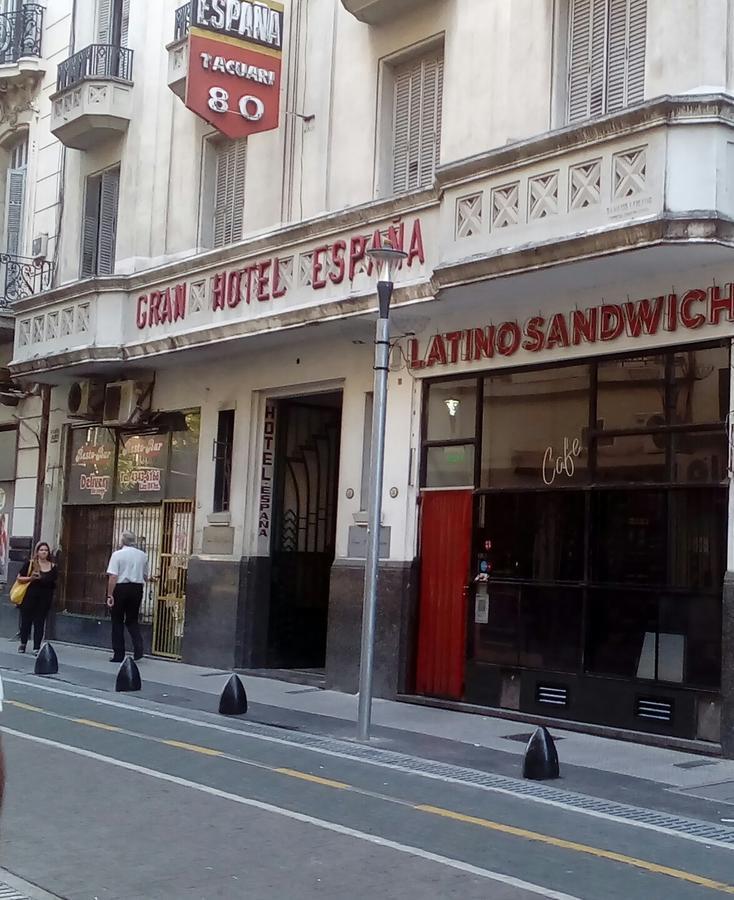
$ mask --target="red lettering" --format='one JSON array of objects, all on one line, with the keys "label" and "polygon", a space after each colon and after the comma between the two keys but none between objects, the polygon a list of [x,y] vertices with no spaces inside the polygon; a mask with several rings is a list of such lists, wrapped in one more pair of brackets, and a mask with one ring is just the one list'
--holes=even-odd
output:
[{"label": "red lettering", "polygon": [[257,298],[259,302],[266,302],[270,300],[270,295],[269,291],[270,283],[270,271],[272,263],[268,260],[259,264],[257,271]]},{"label": "red lettering", "polygon": [[343,282],[346,270],[345,257],[347,246],[346,242],[342,240],[337,240],[331,248],[331,257],[334,268],[330,271],[328,276],[332,283],[339,284]]},{"label": "red lettering", "polygon": [[552,318],[547,337],[546,346],[549,349],[559,346],[568,347],[570,342],[565,314],[557,313]]},{"label": "red lettering", "polygon": [[408,342],[408,355],[410,368],[423,368],[425,364],[422,358],[420,358],[420,348],[418,339],[414,338],[410,338]]},{"label": "red lettering", "polygon": [[149,300],[149,313],[148,317],[149,325],[154,326],[161,324],[161,320],[159,310],[161,299],[161,295],[159,291],[152,291]]},{"label": "red lettering", "polygon": [[414,222],[411,237],[410,248],[408,252],[407,265],[411,266],[414,259],[418,259],[422,265],[425,261],[425,256],[420,219],[416,219]]},{"label": "red lettering", "polygon": [[473,338],[474,350],[473,357],[476,362],[483,358],[492,358],[494,355],[495,331],[495,326],[488,326],[486,329],[478,328],[473,329]]},{"label": "red lettering", "polygon": [[140,295],[137,300],[136,323],[138,328],[142,330],[147,326],[147,309],[148,299],[147,295]]},{"label": "red lettering", "polygon": [[362,236],[355,236],[350,240],[349,257],[349,280],[353,281],[356,274],[357,264],[365,259],[367,244],[367,239]]},{"label": "red lettering", "polygon": [[234,271],[230,273],[227,280],[226,305],[230,308],[236,308],[242,300],[241,291],[242,274],[247,270],[242,271]]},{"label": "red lettering", "polygon": [[676,294],[671,294],[667,296],[665,330],[672,332],[677,331],[678,311],[678,299]]},{"label": "red lettering", "polygon": [[469,329],[462,332],[463,338],[463,342],[462,361],[470,361],[473,357],[473,331]]},{"label": "red lettering", "polygon": [[186,314],[186,308],[187,286],[185,282],[176,285],[174,289],[174,321],[178,321],[185,318]]},{"label": "red lettering", "polygon": [[446,365],[447,360],[446,350],[442,334],[436,334],[432,339],[426,363],[426,367],[431,367],[436,364]]},{"label": "red lettering", "polygon": [[592,308],[586,311],[580,310],[572,310],[572,340],[574,345],[578,345],[585,341],[593,344],[597,338],[597,332],[598,308]]},{"label": "red lettering", "polygon": [[399,225],[391,225],[388,229],[388,238],[389,242],[393,248],[402,251],[404,248],[405,226],[403,222],[400,222]]},{"label": "red lettering", "polygon": [[681,301],[680,316],[681,321],[685,328],[696,329],[705,324],[706,316],[702,313],[691,314],[690,309],[693,303],[705,302],[707,298],[706,292],[699,289],[695,289],[687,292],[683,297]]},{"label": "red lettering", "polygon": [[497,332],[497,346],[498,352],[504,356],[511,356],[515,354],[520,346],[521,338],[521,332],[517,323],[513,322],[504,322],[499,328]]},{"label": "red lettering", "polygon": [[283,297],[287,292],[287,287],[285,283],[281,286],[280,270],[281,260],[277,258],[273,260],[273,277],[272,298],[275,299]]},{"label": "red lettering", "polygon": [[523,349],[532,352],[538,352],[543,349],[545,338],[542,330],[546,320],[540,316],[530,317],[525,328],[526,339],[523,343]]},{"label": "red lettering", "polygon": [[633,337],[638,337],[643,331],[650,335],[658,333],[663,307],[663,297],[657,297],[652,302],[646,298],[637,302],[626,302],[623,307],[629,333]]},{"label": "red lettering", "polygon": [[710,290],[710,299],[709,320],[711,324],[718,325],[721,314],[726,313],[727,320],[731,322],[734,318],[734,284],[729,283],[728,288],[728,295],[722,297],[720,286],[713,286]]},{"label": "red lettering", "polygon": [[314,249],[312,256],[312,285],[313,289],[317,290],[325,288],[327,284],[326,278],[321,276],[324,267],[323,262],[323,257],[328,251],[328,246],[322,246]]},{"label": "red lettering", "polygon": [[624,329],[624,319],[620,305],[613,304],[601,306],[600,340],[607,341],[613,340],[620,336]]},{"label": "red lettering", "polygon": [[160,319],[162,323],[173,322],[172,306],[171,301],[170,288],[167,287],[160,295]]},{"label": "red lettering", "polygon": [[226,273],[219,273],[213,276],[212,285],[212,308],[214,311],[224,309],[225,305],[226,289]]},{"label": "red lettering", "polygon": [[462,336],[462,331],[454,331],[446,334],[445,337],[446,342],[449,348],[449,363],[457,363],[459,356],[459,347]]}]

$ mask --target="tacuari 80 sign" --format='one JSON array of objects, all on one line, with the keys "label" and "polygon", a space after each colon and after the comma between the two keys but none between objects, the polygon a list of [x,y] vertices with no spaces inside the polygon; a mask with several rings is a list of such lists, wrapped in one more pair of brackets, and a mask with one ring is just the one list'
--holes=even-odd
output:
[{"label": "tacuari 80 sign", "polygon": [[283,4],[274,0],[192,0],[192,16],[189,37],[189,62],[186,91],[186,106],[230,138],[239,138],[278,127],[284,14]]}]

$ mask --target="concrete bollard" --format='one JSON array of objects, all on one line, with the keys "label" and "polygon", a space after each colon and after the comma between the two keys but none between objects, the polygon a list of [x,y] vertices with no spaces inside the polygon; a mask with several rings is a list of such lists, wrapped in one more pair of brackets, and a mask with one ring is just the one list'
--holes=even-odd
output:
[{"label": "concrete bollard", "polygon": [[539,727],[529,740],[525,753],[523,763],[523,778],[531,780],[548,780],[560,777],[559,760],[555,744],[547,728]]},{"label": "concrete bollard", "polygon": [[225,715],[232,716],[245,714],[248,708],[248,704],[246,692],[243,683],[237,675],[233,674],[228,681],[223,690],[220,698],[219,709],[219,713]]},{"label": "concrete bollard", "polygon": [[58,673],[58,659],[55,651],[51,644],[46,642],[42,647],[35,661],[34,673],[37,675],[50,675]]},{"label": "concrete bollard", "polygon": [[141,679],[139,669],[133,659],[127,656],[121,665],[117,676],[115,688],[116,692],[132,692],[141,690]]}]

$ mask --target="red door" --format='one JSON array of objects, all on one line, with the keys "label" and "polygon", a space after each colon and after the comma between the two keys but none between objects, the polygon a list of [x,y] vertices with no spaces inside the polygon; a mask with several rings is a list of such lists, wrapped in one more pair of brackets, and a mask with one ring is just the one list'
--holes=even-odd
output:
[{"label": "red door", "polygon": [[472,491],[425,492],[421,499],[421,564],[418,649],[416,687],[417,693],[456,699],[462,697],[466,648],[466,589],[471,549]]}]

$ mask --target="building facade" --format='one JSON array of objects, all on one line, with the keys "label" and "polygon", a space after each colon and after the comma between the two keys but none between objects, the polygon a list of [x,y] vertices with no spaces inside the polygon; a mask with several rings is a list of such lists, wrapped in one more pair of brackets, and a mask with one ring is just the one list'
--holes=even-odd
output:
[{"label": "building facade", "polygon": [[[43,44],[27,120],[29,176],[23,245],[53,281],[13,301],[14,347],[8,367],[19,395],[17,421],[38,417],[35,450],[16,464],[15,505],[32,511],[38,534],[62,548],[63,579],[54,631],[70,639],[106,643],[102,571],[121,528],[136,530],[158,574],[144,601],[152,652],[207,665],[322,673],[326,686],[354,692],[357,682],[369,462],[375,291],[368,249],[387,242],[406,251],[394,294],[377,649],[377,690],[386,697],[409,695],[717,744],[734,755],[734,526],[730,506],[730,343],[734,333],[732,15],[728,0],[306,0],[287,3],[98,1],[95,9],[61,0],[44,13]],[[34,533],[21,516],[11,532]],[[9,152],[6,181],[21,159]]]}]

